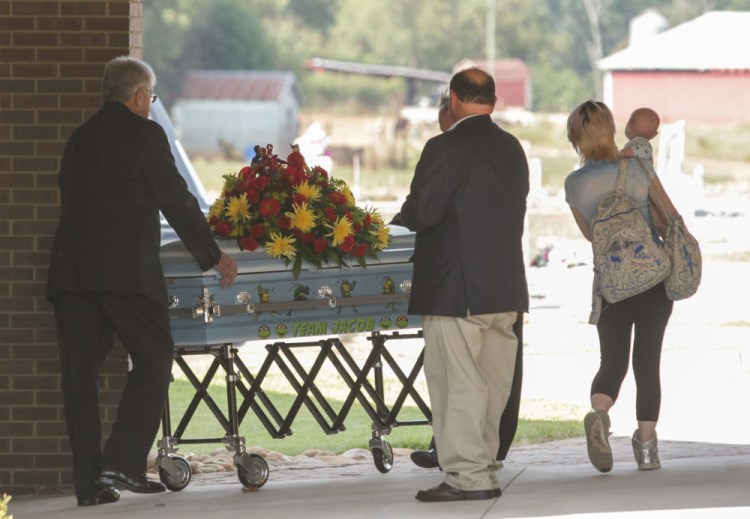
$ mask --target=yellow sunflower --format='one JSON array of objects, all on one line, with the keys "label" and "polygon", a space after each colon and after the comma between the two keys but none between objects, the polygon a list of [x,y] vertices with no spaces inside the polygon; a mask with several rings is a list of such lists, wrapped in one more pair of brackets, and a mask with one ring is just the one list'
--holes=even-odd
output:
[{"label": "yellow sunflower", "polygon": [[209,217],[221,217],[224,210],[224,198],[217,198],[212,205],[209,210]]},{"label": "yellow sunflower", "polygon": [[278,233],[270,233],[269,238],[265,246],[266,252],[273,257],[277,258],[283,256],[291,260],[296,256],[296,248],[292,244],[297,240],[293,237],[289,236],[284,236]]},{"label": "yellow sunflower", "polygon": [[352,192],[349,187],[345,185],[341,190],[342,195],[346,198],[347,205],[350,206],[354,206],[355,204],[355,199]]},{"label": "yellow sunflower", "polygon": [[309,201],[315,201],[320,199],[322,195],[319,187],[315,185],[312,185],[306,180],[299,184],[296,188],[296,193],[297,193],[303,196]]},{"label": "yellow sunflower", "polygon": [[304,233],[310,232],[315,227],[316,219],[313,210],[309,208],[307,202],[304,202],[300,205],[293,204],[293,212],[284,213],[291,219],[291,225]]},{"label": "yellow sunflower", "polygon": [[341,216],[332,224],[327,224],[325,225],[333,230],[325,236],[332,237],[332,246],[335,247],[344,241],[346,237],[352,234],[353,229],[352,222],[345,216]]},{"label": "yellow sunflower", "polygon": [[370,231],[372,235],[376,236],[377,242],[373,244],[373,248],[377,250],[381,250],[385,248],[388,244],[389,237],[389,233],[390,229],[380,220],[378,227],[375,231]]},{"label": "yellow sunflower", "polygon": [[383,223],[383,219],[379,212],[376,209],[372,208],[368,208],[368,214],[370,214],[372,222],[377,225],[382,225]]},{"label": "yellow sunflower", "polygon": [[226,216],[234,223],[239,223],[249,219],[250,215],[249,202],[246,197],[246,193],[243,193],[230,199],[227,207],[225,211]]}]

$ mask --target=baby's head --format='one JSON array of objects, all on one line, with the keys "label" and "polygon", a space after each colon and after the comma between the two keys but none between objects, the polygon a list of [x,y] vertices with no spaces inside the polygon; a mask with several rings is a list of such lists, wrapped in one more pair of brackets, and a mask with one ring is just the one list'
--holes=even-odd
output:
[{"label": "baby's head", "polygon": [[625,134],[628,139],[632,139],[635,137],[642,137],[648,140],[653,139],[658,133],[660,123],[660,119],[657,113],[653,110],[649,108],[639,108],[633,111],[627,124],[625,130]]}]

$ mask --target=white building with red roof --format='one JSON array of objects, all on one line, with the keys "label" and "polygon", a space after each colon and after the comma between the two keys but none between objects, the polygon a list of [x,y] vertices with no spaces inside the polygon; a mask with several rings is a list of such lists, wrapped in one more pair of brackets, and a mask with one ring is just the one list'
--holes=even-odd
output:
[{"label": "white building with red roof", "polygon": [[229,149],[246,156],[255,145],[265,146],[270,143],[280,155],[285,157],[299,131],[298,121],[302,93],[294,74],[290,72],[273,71],[217,70],[191,70],[184,81],[183,88],[171,111],[172,118],[183,146],[192,155],[215,155]]},{"label": "white building with red roof", "polygon": [[651,107],[659,112],[664,123],[683,119],[689,124],[730,124],[750,121],[750,16],[750,12],[716,11],[707,13],[692,20],[647,38],[630,42],[630,46],[601,60],[598,67],[604,72],[604,85],[603,100],[612,108],[618,122],[625,121],[633,109],[643,106]]}]

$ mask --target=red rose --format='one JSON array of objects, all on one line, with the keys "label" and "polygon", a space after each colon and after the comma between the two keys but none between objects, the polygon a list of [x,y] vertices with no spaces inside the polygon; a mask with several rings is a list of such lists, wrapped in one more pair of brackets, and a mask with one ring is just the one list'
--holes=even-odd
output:
[{"label": "red rose", "polygon": [[315,233],[311,233],[307,232],[309,233],[300,233],[299,237],[301,242],[304,243],[312,243],[315,239]]},{"label": "red rose", "polygon": [[239,244],[241,250],[246,250],[251,252],[257,249],[259,243],[255,239],[248,237],[241,239]]},{"label": "red rose", "polygon": [[346,197],[340,193],[338,192],[332,192],[328,194],[328,198],[333,204],[338,205],[344,205],[346,202]]},{"label": "red rose", "polygon": [[326,250],[326,249],[328,245],[326,240],[322,238],[318,238],[313,241],[313,247],[315,252],[317,253],[321,253]]},{"label": "red rose", "polygon": [[230,223],[225,221],[220,221],[214,225],[214,229],[217,235],[222,236],[227,236],[231,233],[232,228]]},{"label": "red rose", "polygon": [[251,187],[261,192],[267,188],[270,182],[269,178],[264,175],[260,175],[262,176],[257,176],[252,178],[250,182]]},{"label": "red rose", "polygon": [[297,206],[301,206],[302,204],[303,203],[307,201],[307,198],[303,195],[299,193],[296,193],[293,198],[293,203],[297,205]]},{"label": "red rose", "polygon": [[333,208],[329,207],[324,207],[323,210],[326,215],[326,217],[329,221],[334,222],[337,218],[337,214],[335,210]]},{"label": "red rose", "polygon": [[369,228],[372,222],[372,219],[370,214],[366,214],[363,225],[365,229],[366,228]]},{"label": "red rose", "polygon": [[345,213],[346,218],[351,222],[353,222],[353,215],[350,210],[349,212],[348,209]]},{"label": "red rose", "polygon": [[355,256],[364,256],[368,249],[368,244],[367,246],[366,242],[355,247],[352,253],[354,257]]},{"label": "red rose", "polygon": [[280,215],[277,222],[279,227],[285,229],[289,229],[291,226],[291,218],[285,215]]},{"label": "red rose", "polygon": [[258,202],[260,198],[260,193],[254,189],[250,188],[249,187],[246,191],[246,196],[249,203],[254,204]]},{"label": "red rose", "polygon": [[356,233],[360,233],[362,231],[363,227],[361,223],[357,222],[356,221],[353,225],[353,227]]},{"label": "red rose", "polygon": [[327,171],[320,166],[315,166],[312,170],[323,178],[328,178],[328,174]]},{"label": "red rose", "polygon": [[267,197],[260,201],[259,208],[258,208],[260,215],[269,218],[275,215],[280,211],[281,207],[280,203],[274,198]]},{"label": "red rose", "polygon": [[351,252],[355,245],[355,241],[353,236],[349,235],[351,236],[346,236],[344,240],[340,245],[339,243],[339,247],[343,252],[347,253]]},{"label": "red rose", "polygon": [[250,176],[252,172],[252,168],[249,166],[244,166],[239,172],[239,173],[242,177],[246,179]]},{"label": "red rose", "polygon": [[250,233],[252,238],[257,239],[262,238],[265,234],[265,229],[263,225],[261,224],[255,224],[250,227]]}]

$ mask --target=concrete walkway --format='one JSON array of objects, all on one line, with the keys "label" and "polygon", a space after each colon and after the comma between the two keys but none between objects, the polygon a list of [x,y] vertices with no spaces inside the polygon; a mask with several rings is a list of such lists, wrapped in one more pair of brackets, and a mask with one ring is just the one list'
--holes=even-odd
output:
[{"label": "concrete walkway", "polygon": [[498,500],[455,503],[420,503],[413,498],[417,490],[438,484],[443,479],[440,471],[419,469],[412,464],[407,456],[398,456],[390,474],[379,474],[371,463],[363,462],[347,466],[273,473],[267,484],[257,492],[246,493],[233,474],[195,475],[192,483],[181,492],[139,496],[125,491],[119,503],[79,509],[71,496],[51,497],[18,497],[11,501],[10,511],[16,519],[128,517],[149,518],[200,517],[221,518],[252,517],[277,519],[320,518],[462,518],[581,517],[604,518],[750,518],[750,446],[666,441],[661,444],[663,468],[657,471],[639,473],[633,461],[628,437],[612,437],[612,443],[616,465],[611,473],[601,475],[586,461],[584,440],[565,440],[542,445],[518,447],[499,474],[504,494]]}]

